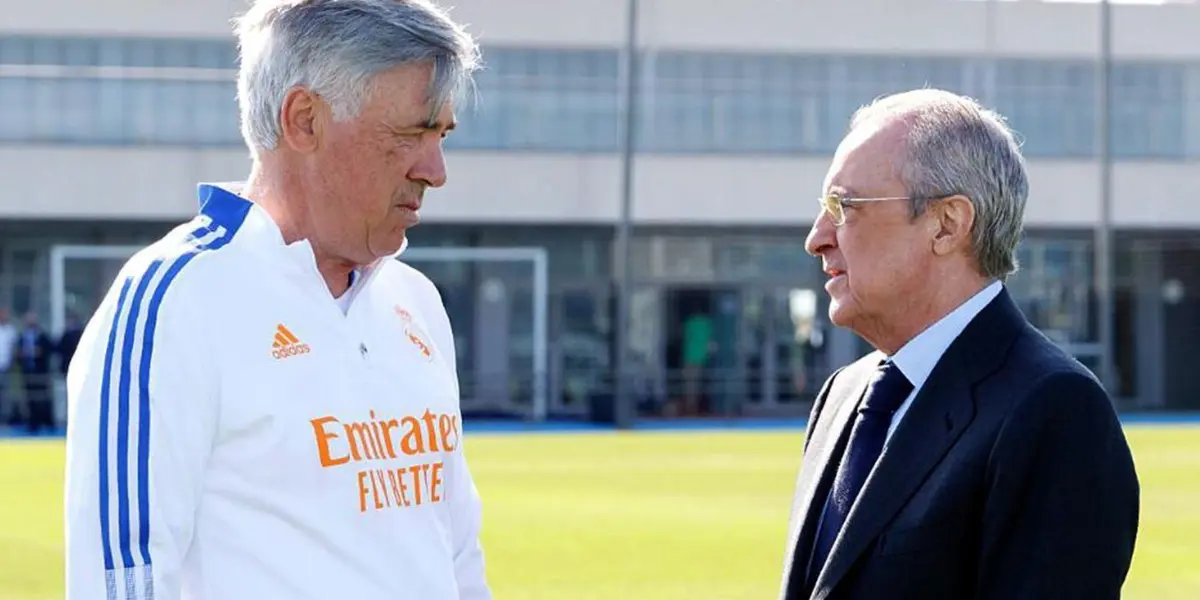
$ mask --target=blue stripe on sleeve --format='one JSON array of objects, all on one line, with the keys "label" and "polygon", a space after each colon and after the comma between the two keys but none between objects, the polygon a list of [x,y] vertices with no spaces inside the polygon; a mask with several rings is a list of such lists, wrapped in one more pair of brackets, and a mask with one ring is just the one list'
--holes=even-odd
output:
[{"label": "blue stripe on sleeve", "polygon": [[110,572],[114,567],[114,559],[110,542],[109,501],[109,476],[108,459],[109,443],[108,439],[111,377],[117,330],[132,280],[127,278],[122,285],[109,333],[102,376],[100,400],[99,437],[99,491],[100,521],[105,569]]},{"label": "blue stripe on sleeve", "polygon": [[[123,566],[128,569],[135,566],[132,551],[130,519],[130,498],[128,493],[129,467],[129,413],[132,358],[137,322],[143,297],[154,275],[163,262],[159,259],[152,262],[138,284],[131,302],[130,315],[126,323],[123,338],[118,396],[117,437],[117,463],[118,507],[119,547]],[[139,423],[139,427],[144,429],[149,427],[149,423]]]},{"label": "blue stripe on sleeve", "polygon": [[[158,317],[164,297],[179,273],[200,253],[221,248],[230,243],[250,211],[250,203],[235,197],[220,198],[204,211],[211,221],[191,232],[187,239],[188,248],[171,258],[153,260],[143,273],[126,278],[122,285],[109,333],[101,384],[99,429],[100,437],[99,503],[108,596],[116,600],[118,578],[122,579],[129,600],[139,597],[134,572],[141,562],[141,578],[146,588],[140,597],[148,600],[154,597],[150,547],[150,494],[149,467],[151,436],[150,376]],[[114,372],[118,375],[116,406],[116,487],[111,480],[113,465],[109,464],[109,420],[114,407],[110,397]],[[137,477],[136,506],[132,506],[129,485],[129,467],[134,460],[129,451],[131,436],[136,435],[138,448],[135,465]],[[119,567],[114,555],[110,516],[110,493],[115,493],[118,501],[117,545],[120,555]],[[136,555],[133,547],[131,519],[134,512],[139,526]],[[138,323],[143,316],[145,321],[135,364],[135,341]],[[116,341],[123,316],[125,320],[119,357],[116,352]],[[133,366],[137,364],[138,395],[132,398]],[[169,263],[156,285],[150,285],[165,262]],[[131,435],[131,414],[137,410],[137,425]],[[118,575],[115,571],[124,569],[125,573]]]}]

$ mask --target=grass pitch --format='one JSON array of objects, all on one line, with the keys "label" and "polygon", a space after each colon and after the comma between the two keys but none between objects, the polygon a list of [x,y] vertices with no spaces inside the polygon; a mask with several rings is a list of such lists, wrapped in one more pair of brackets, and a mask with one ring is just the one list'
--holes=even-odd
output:
[{"label": "grass pitch", "polygon": [[[662,433],[512,434],[469,434],[466,449],[485,503],[484,539],[490,580],[498,600],[594,600],[614,598],[668,600],[773,598],[777,591],[786,524],[801,444],[801,432],[726,431]],[[1200,426],[1131,426],[1128,430],[1143,485],[1141,527],[1136,555],[1124,598],[1159,600],[1200,598]],[[62,598],[62,484],[63,450],[62,441],[0,440],[0,600],[48,600]]]}]

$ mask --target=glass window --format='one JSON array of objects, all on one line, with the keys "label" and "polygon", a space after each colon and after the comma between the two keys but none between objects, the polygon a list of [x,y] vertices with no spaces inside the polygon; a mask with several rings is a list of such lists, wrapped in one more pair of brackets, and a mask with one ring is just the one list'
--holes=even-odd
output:
[{"label": "glass window", "polygon": [[232,82],[210,81],[198,81],[191,84],[187,93],[193,97],[192,116],[193,136],[191,142],[206,145],[236,145],[242,142],[236,96],[236,84]]},{"label": "glass window", "polygon": [[559,362],[557,396],[563,408],[577,409],[586,407],[596,396],[606,394],[611,390],[610,382],[612,343],[609,294],[607,290],[569,289],[555,295],[552,308],[557,320],[555,333],[551,339],[552,353]]},{"label": "glass window", "polygon": [[1095,106],[1094,70],[1088,62],[1044,61],[1024,59],[1002,59],[997,62],[995,107],[1008,118],[1012,126],[1023,140],[1026,154],[1030,156],[1088,156],[1094,154]]},{"label": "glass window", "polygon": [[1009,280],[1008,285],[1015,299],[1031,322],[1053,340],[1063,344],[1095,342],[1095,333],[1093,324],[1091,246],[1087,240],[1055,239],[1031,239],[1022,243],[1018,250],[1020,271]]},{"label": "glass window", "polygon": [[447,148],[491,148],[557,150],[611,150],[617,146],[617,53],[613,51],[567,50],[533,50],[500,48],[485,51],[486,69],[477,77],[478,102],[460,114],[463,127],[447,140]]},{"label": "glass window", "polygon": [[121,66],[125,64],[125,57],[126,53],[124,40],[116,38],[106,38],[98,40],[98,64],[104,66]]},{"label": "glass window", "polygon": [[193,120],[195,112],[193,104],[195,97],[193,90],[196,86],[194,82],[168,81],[155,81],[153,85],[155,100],[153,112],[154,117],[149,134],[154,141],[169,143],[185,143],[194,140],[196,136]]},{"label": "glass window", "polygon": [[113,144],[127,141],[127,122],[132,116],[127,106],[128,80],[109,79],[97,80],[98,92],[95,101],[95,109],[98,113],[95,121],[96,133],[96,142]]},{"label": "glass window", "polygon": [[16,77],[0,77],[0,106],[4,107],[0,112],[0,140],[13,141],[25,141],[31,137],[29,115],[32,109],[32,104],[28,96],[30,89],[27,79]]},{"label": "glass window", "polygon": [[75,66],[89,66],[98,64],[100,56],[99,39],[69,38],[62,41],[61,64]]},{"label": "glass window", "polygon": [[156,66],[159,48],[153,39],[135,39],[124,40],[123,57],[123,66],[142,67],[151,67]]},{"label": "glass window", "polygon": [[155,48],[154,66],[163,67],[194,67],[196,62],[193,57],[195,44],[189,40],[173,40],[155,40],[150,42]]},{"label": "glass window", "polygon": [[1184,65],[1158,64],[1126,64],[1114,66],[1110,83],[1112,92],[1111,131],[1114,156],[1122,158],[1153,158],[1182,157],[1184,150],[1184,92],[1185,70]]},{"label": "glass window", "polygon": [[60,126],[57,137],[62,140],[77,139],[96,139],[98,122],[96,109],[97,79],[64,79],[55,81],[60,91],[58,99],[57,120]]},{"label": "glass window", "polygon": [[825,104],[824,59],[791,55],[760,55],[702,54],[686,52],[667,52],[653,55],[650,82],[652,87],[646,108],[642,142],[648,149],[664,151],[789,152],[820,149],[820,115]]},{"label": "glass window", "polygon": [[31,63],[30,48],[30,44],[27,38],[19,36],[6,36],[0,35],[0,64],[16,65],[27,64]]},{"label": "glass window", "polygon": [[28,58],[30,64],[39,65],[57,65],[68,64],[64,61],[62,40],[57,38],[45,37],[37,37],[29,39],[30,47],[30,51]]},{"label": "glass window", "polygon": [[[837,146],[853,111],[881,95],[927,85],[976,95],[989,91],[988,102],[1010,119],[1030,156],[1086,157],[1095,153],[1095,67],[1087,60],[997,59],[993,75],[976,59],[910,56],[836,56],[668,51],[642,56],[638,142],[641,150],[655,152],[811,152],[827,154]],[[459,110],[463,128],[447,140],[447,148],[614,152],[620,147],[621,63],[618,50],[545,49],[490,47],[484,50],[485,69],[477,75],[477,94]],[[168,80],[105,79],[90,73],[78,81],[0,78],[0,94],[6,108],[0,116],[0,139],[84,143],[240,145],[232,71],[226,81]],[[1112,119],[1114,151],[1119,158],[1173,158],[1196,153],[1195,131],[1200,120],[1200,95],[1195,91],[1196,65],[1140,62],[1114,65]],[[0,64],[235,69],[238,52],[233,39],[0,36]],[[96,104],[90,109],[78,99],[90,89]]]},{"label": "glass window", "polygon": [[37,78],[27,80],[31,89],[30,94],[33,135],[39,139],[59,140],[63,139],[63,122],[57,109],[60,96],[61,80]]}]

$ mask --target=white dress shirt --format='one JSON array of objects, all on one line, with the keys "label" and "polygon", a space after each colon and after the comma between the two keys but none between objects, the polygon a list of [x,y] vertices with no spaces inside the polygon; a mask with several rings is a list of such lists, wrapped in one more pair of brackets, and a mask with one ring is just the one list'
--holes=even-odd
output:
[{"label": "white dress shirt", "polygon": [[1003,285],[999,282],[993,282],[903,346],[889,360],[895,363],[913,386],[913,390],[893,416],[886,440],[890,439],[896,428],[939,361],[949,347],[965,329],[970,322],[1000,293]]}]

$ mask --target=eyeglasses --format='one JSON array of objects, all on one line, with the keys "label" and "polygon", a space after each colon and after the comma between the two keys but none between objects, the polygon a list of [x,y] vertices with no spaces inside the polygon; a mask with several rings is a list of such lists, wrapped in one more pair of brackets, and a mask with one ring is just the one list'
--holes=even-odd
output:
[{"label": "eyeglasses", "polygon": [[845,224],[845,207],[873,202],[908,200],[914,200],[908,196],[860,198],[847,198],[834,194],[830,194],[818,199],[824,210],[829,214],[834,224],[839,226]]}]

